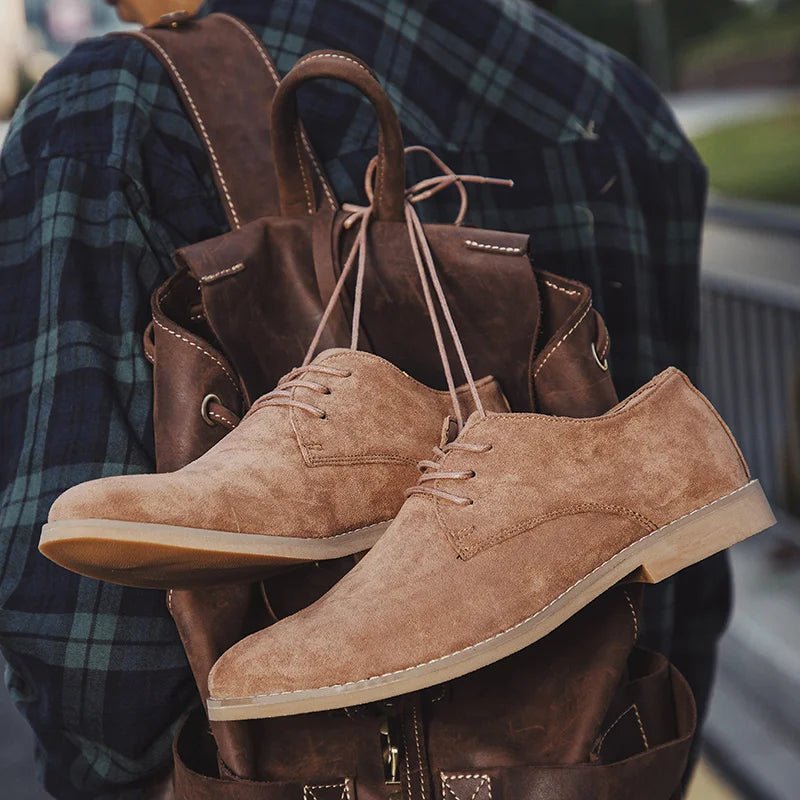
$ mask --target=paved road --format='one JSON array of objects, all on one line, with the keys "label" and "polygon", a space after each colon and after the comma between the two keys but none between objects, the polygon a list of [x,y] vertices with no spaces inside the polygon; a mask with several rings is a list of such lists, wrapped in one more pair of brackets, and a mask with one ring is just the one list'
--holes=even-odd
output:
[{"label": "paved road", "polygon": [[789,103],[798,101],[800,94],[796,89],[751,89],[686,93],[667,97],[688,136],[693,137],[707,132],[721,125],[743,121],[777,111]]}]

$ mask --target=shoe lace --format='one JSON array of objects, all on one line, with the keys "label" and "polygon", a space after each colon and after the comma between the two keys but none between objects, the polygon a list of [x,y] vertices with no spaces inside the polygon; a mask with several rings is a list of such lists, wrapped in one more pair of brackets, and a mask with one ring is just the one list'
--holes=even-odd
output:
[{"label": "shoe lace", "polygon": [[[511,180],[464,174],[457,174],[434,153],[424,146],[405,147],[405,153],[420,152],[426,154],[443,173],[421,180],[406,190],[404,213],[406,226],[426,305],[428,311],[459,431],[463,428],[464,420],[438,317],[434,295],[441,310],[478,414],[484,418],[485,412],[445,295],[422,224],[414,206],[451,186],[455,186],[460,196],[460,207],[454,224],[461,225],[469,205],[464,183],[475,183],[514,186]],[[374,210],[374,180],[377,164],[377,156],[370,161],[365,174],[365,189],[369,202],[367,206],[344,204],[343,209],[351,213],[343,225],[348,229],[358,224],[358,232],[301,366],[281,378],[276,389],[258,398],[249,413],[268,406],[287,406],[303,410],[324,420],[326,412],[313,404],[295,398],[295,389],[306,389],[321,394],[331,394],[331,388],[325,384],[307,379],[311,373],[341,378],[350,376],[348,371],[312,363],[322,335],[354,266],[356,270],[350,349],[358,350],[367,250],[368,229]],[[431,492],[449,495],[429,487],[419,487]],[[425,471],[420,480],[432,480]],[[431,470],[435,462],[422,462]],[[449,449],[467,449],[448,445]]]},{"label": "shoe lace", "polygon": [[437,497],[460,506],[473,505],[473,500],[433,486],[424,485],[441,479],[461,481],[469,480],[476,477],[476,472],[472,469],[468,470],[450,471],[445,470],[441,462],[447,453],[453,451],[460,451],[478,453],[485,453],[492,449],[492,444],[487,444],[454,441],[434,448],[435,460],[421,460],[418,465],[421,475],[416,486],[409,488],[406,492],[407,497],[414,495],[429,495]]},{"label": "shoe lace", "polygon": [[343,378],[351,377],[350,371],[322,364],[309,364],[294,369],[279,380],[276,389],[262,396],[256,401],[251,409],[250,414],[265,406],[283,406],[301,409],[321,419],[326,419],[326,412],[311,403],[305,402],[295,398],[293,390],[297,388],[307,389],[320,394],[327,395],[331,394],[331,388],[323,383],[307,379],[306,376],[313,373],[332,377]]},{"label": "shoe lace", "polygon": [[[511,180],[464,174],[457,174],[429,149],[422,146],[405,147],[405,153],[420,152],[426,154],[443,173],[420,181],[406,190],[404,211],[406,226],[426,305],[428,311],[459,431],[463,428],[464,421],[434,299],[435,296],[451,337],[476,410],[483,417],[485,412],[448,304],[423,227],[414,205],[451,186],[456,186],[460,197],[460,208],[454,224],[462,224],[469,203],[464,183],[475,183],[514,186]],[[358,346],[367,251],[368,228],[373,215],[374,179],[378,158],[372,158],[365,173],[365,189],[369,202],[368,207],[346,204],[342,207],[351,214],[344,223],[347,229],[358,225],[358,232],[301,367],[309,366],[320,340],[352,269],[356,266],[356,281],[354,295],[350,350],[357,350]]]}]

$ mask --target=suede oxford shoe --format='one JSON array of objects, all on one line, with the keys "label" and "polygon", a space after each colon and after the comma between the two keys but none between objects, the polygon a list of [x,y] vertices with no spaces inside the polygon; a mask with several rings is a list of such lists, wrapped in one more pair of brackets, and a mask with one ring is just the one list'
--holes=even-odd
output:
[{"label": "suede oxford shoe", "polygon": [[438,447],[435,459],[421,463],[423,474],[396,519],[375,547],[324,597],[301,612],[239,642],[220,658],[209,676],[209,716],[215,720],[282,716],[360,704],[427,687],[477,670],[535,642],[626,576],[654,583],[773,524],[774,518],[757,481],[752,479],[733,437],[714,409],[681,372],[670,368],[603,416],[585,419],[506,413],[474,413],[456,440]]},{"label": "suede oxford shoe", "polygon": [[[256,578],[277,567],[339,557],[367,550],[375,543],[403,504],[405,489],[417,478],[417,463],[439,438],[443,421],[451,410],[451,393],[428,388],[380,357],[356,350],[329,350],[284,378],[276,390],[256,401],[239,426],[201,458],[173,473],[102,478],[73,487],[54,502],[40,540],[40,551],[56,563],[85,575],[127,585],[150,588],[178,588]],[[497,382],[487,377],[476,385],[485,407],[500,411],[508,407]],[[463,408],[471,410],[472,393],[466,387],[456,392]]]}]

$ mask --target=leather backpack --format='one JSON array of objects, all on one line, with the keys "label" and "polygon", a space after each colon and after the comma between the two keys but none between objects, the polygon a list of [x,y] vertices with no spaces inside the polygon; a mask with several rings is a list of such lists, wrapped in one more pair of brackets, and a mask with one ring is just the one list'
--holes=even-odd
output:
[{"label": "leather backpack", "polygon": [[[402,135],[394,109],[369,68],[347,53],[321,52],[304,57],[282,82],[261,42],[236,18],[218,13],[199,20],[182,13],[135,34],[163,63],[205,148],[231,232],[177,251],[175,274],[154,293],[144,349],[154,366],[156,451],[159,471],[173,470],[200,456],[233,428],[252,402],[300,362],[354,240],[297,115],[294,93],[305,81],[324,77],[346,81],[364,93],[377,110],[380,138],[362,316],[363,341],[420,380],[441,388],[440,367],[401,221],[405,190]],[[278,800],[395,800],[489,800],[525,798],[597,798],[665,800],[677,799],[695,726],[694,704],[686,682],[661,656],[637,649],[639,589],[631,585],[615,587],[541,642],[490,667],[433,689],[354,709],[248,722],[208,723],[200,709],[188,717],[175,741],[175,792],[179,798],[274,798]],[[424,226],[474,373],[498,376],[514,409],[581,417],[602,413],[617,401],[607,366],[608,335],[587,286],[531,268],[527,236],[448,225]],[[257,583],[169,593],[167,598],[203,700],[210,666],[235,641],[316,600],[354,564],[353,558],[300,567]],[[325,346],[342,345],[351,310],[344,295],[332,322]]]}]

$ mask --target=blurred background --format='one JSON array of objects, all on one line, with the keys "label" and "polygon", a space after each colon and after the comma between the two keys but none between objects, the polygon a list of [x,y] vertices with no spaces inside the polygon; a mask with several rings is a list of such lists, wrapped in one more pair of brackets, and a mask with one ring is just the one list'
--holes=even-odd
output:
[{"label": "blurred background", "polygon": [[[701,385],[731,425],[749,461],[779,511],[778,527],[733,549],[735,611],[721,650],[719,673],[705,736],[704,757],[690,791],[689,800],[797,800],[800,796],[800,0],[542,0],[542,4],[581,31],[612,46],[639,64],[669,96],[676,114],[709,167],[712,188],[704,244],[702,279],[703,321]],[[0,0],[0,142],[15,105],[46,70],[78,40],[119,26],[113,11],[101,0]],[[4,691],[0,693],[0,795],[17,800],[45,797],[33,779],[32,738]]]}]

